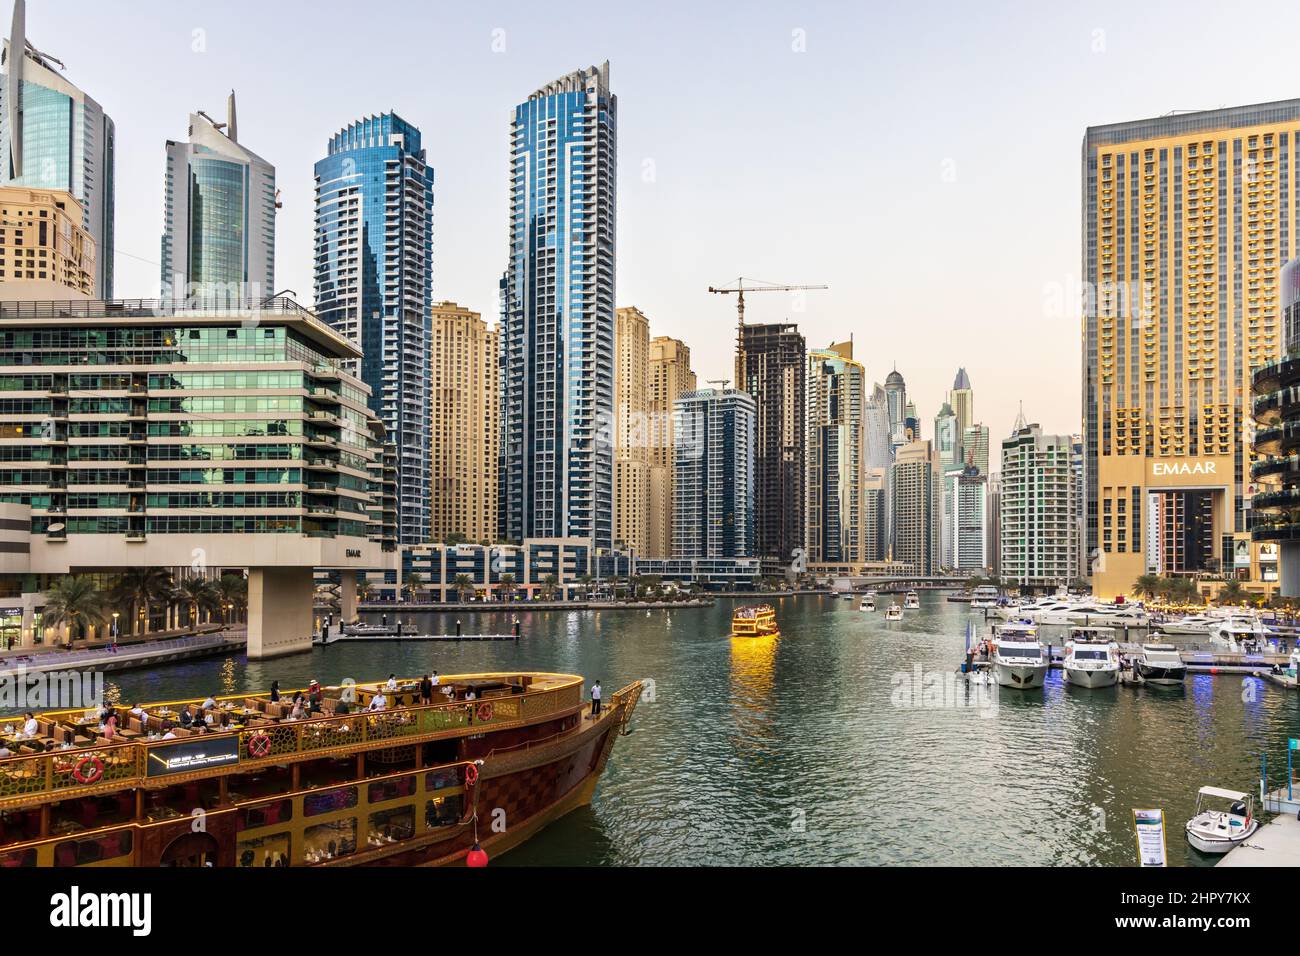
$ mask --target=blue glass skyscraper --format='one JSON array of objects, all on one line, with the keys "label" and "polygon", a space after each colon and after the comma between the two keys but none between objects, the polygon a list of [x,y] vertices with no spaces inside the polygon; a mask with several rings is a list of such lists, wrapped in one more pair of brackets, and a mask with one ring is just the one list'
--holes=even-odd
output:
[{"label": "blue glass skyscraper", "polygon": [[370,403],[385,426],[398,455],[399,540],[406,545],[426,542],[430,525],[430,364],[433,195],[434,171],[426,162],[420,131],[391,112],[355,121],[329,140],[327,157],[316,164],[315,305],[319,317],[363,349],[358,375],[373,389]]},{"label": "blue glass skyscraper", "polygon": [[609,62],[574,72],[540,89],[516,107],[511,132],[510,257],[502,282],[501,384],[503,437],[499,511],[503,537],[517,541],[531,537],[578,537],[591,539],[596,549],[613,546],[613,405],[617,100],[609,88]]},{"label": "blue glass skyscraper", "polygon": [[99,104],[54,69],[64,64],[34,49],[26,40],[25,1],[15,0],[10,42],[6,43],[4,56],[5,80],[0,85],[0,184],[70,192],[83,206],[83,225],[90,233],[96,244],[96,294],[100,299],[113,297],[115,160],[115,126]]}]

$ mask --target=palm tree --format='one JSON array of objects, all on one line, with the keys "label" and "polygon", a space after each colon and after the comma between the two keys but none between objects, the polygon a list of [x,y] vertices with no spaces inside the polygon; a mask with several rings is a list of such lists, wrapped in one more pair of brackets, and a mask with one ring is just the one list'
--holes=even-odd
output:
[{"label": "palm tree", "polygon": [[1134,592],[1137,597],[1153,598],[1156,594],[1161,579],[1156,575],[1147,573],[1142,575],[1137,578],[1133,586]]},{"label": "palm tree", "polygon": [[1245,591],[1240,581],[1234,579],[1228,581],[1218,592],[1216,598],[1217,603],[1221,604],[1236,604],[1241,602],[1245,596]]},{"label": "palm tree", "polygon": [[246,608],[247,600],[247,580],[242,574],[234,573],[224,574],[215,584],[215,588],[218,599],[223,610],[230,612],[224,615],[223,619],[226,623],[230,623],[231,613],[236,616]]},{"label": "palm tree", "polygon": [[356,598],[358,602],[365,602],[369,600],[372,595],[373,588],[368,579],[359,579],[356,583]]},{"label": "palm tree", "polygon": [[541,592],[544,600],[553,600],[557,589],[558,583],[556,576],[552,574],[545,577],[542,583],[542,587]]},{"label": "palm tree", "polygon": [[104,625],[106,618],[107,597],[90,576],[75,575],[59,578],[46,592],[46,603],[42,618],[43,624],[61,627],[66,645],[71,647],[78,631],[84,633],[89,627]]},{"label": "palm tree", "polygon": [[512,600],[514,595],[516,582],[513,574],[509,573],[505,573],[500,576],[499,583],[499,592],[503,595],[502,599],[506,601]]},{"label": "palm tree", "polygon": [[459,601],[466,603],[469,596],[472,596],[475,590],[474,585],[470,577],[464,573],[456,576],[453,582]]},{"label": "palm tree", "polygon": [[216,586],[207,578],[195,576],[184,579],[180,582],[176,592],[177,599],[190,607],[190,623],[195,626],[199,624],[202,611],[210,612],[219,608],[220,602]]},{"label": "palm tree", "polygon": [[153,605],[170,603],[175,589],[173,577],[169,570],[157,567],[129,569],[119,575],[113,585],[110,595],[114,604],[130,606],[131,613],[128,622],[128,633],[134,634],[143,619],[143,630],[147,631]]},{"label": "palm tree", "polygon": [[425,582],[423,576],[417,572],[412,572],[406,576],[404,587],[409,597],[413,601],[417,599],[419,592],[423,589]]}]

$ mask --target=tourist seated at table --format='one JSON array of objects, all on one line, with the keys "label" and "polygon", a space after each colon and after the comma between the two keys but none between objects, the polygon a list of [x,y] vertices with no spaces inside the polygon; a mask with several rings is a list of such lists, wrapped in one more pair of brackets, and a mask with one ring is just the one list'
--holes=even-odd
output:
[{"label": "tourist seated at table", "polygon": [[217,705],[217,703],[213,697],[209,696],[201,705],[204,710],[209,710],[214,709]]},{"label": "tourist seated at table", "polygon": [[371,701],[368,709],[371,711],[381,711],[386,709],[387,705],[387,701],[382,691],[377,691]]},{"label": "tourist seated at table", "polygon": [[455,696],[455,689],[453,685],[447,684],[449,685],[443,685],[442,690],[443,695],[445,696],[448,702],[452,701]]},{"label": "tourist seated at table", "polygon": [[473,688],[468,688],[465,694],[464,700],[471,702],[475,700],[477,696]]},{"label": "tourist seated at table", "polygon": [[39,731],[39,723],[32,712],[26,712],[25,717],[26,719],[21,732],[21,736],[28,739],[36,737]]},{"label": "tourist seated at table", "polygon": [[139,718],[144,716],[145,712],[142,704],[136,702],[129,712],[133,716]]},{"label": "tourist seated at table", "polygon": [[176,739],[176,735],[173,730],[173,724],[169,721],[165,721],[162,726],[163,732],[162,739]]},{"label": "tourist seated at table", "polygon": [[395,691],[398,686],[395,675],[390,673],[389,677],[385,686],[388,691]]},{"label": "tourist seated at table", "polygon": [[62,736],[62,741],[59,749],[63,750],[72,749],[75,747],[75,736],[71,730],[64,730]]},{"label": "tourist seated at table", "polygon": [[347,701],[340,699],[333,711],[334,715],[346,715],[351,712]]},{"label": "tourist seated at table", "polygon": [[183,728],[188,728],[192,725],[193,718],[188,707],[183,707],[180,712],[179,717],[180,726]]},{"label": "tourist seated at table", "polygon": [[12,756],[14,754],[11,752],[4,741],[0,741],[0,759]]}]

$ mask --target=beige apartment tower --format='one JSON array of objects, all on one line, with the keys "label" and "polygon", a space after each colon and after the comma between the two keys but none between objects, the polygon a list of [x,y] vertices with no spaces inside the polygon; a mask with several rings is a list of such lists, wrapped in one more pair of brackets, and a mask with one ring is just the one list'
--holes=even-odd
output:
[{"label": "beige apartment tower", "polygon": [[[1247,535],[1251,454],[1245,428],[1252,373],[1282,355],[1278,270],[1297,250],[1300,207],[1300,103],[1300,99],[1145,119],[1087,129],[1082,150],[1084,316],[1083,320],[1084,516],[1093,592],[1105,599],[1130,592],[1143,573],[1181,574],[1231,569],[1234,539]],[[1154,521],[1165,515],[1181,515],[1174,547],[1164,534],[1149,534]]]},{"label": "beige apartment tower", "polygon": [[497,499],[499,414],[498,333],[476,313],[449,301],[431,307],[431,541],[444,542],[460,539],[472,542],[497,540]]},{"label": "beige apartment tower", "polygon": [[42,295],[49,299],[60,298],[59,289],[71,290],[79,295],[93,296],[95,290],[96,250],[94,239],[84,227],[82,206],[70,193],[13,186],[0,187],[0,282],[22,280],[27,283],[25,295]]},{"label": "beige apartment tower", "polygon": [[650,453],[647,424],[649,416],[650,339],[648,319],[636,307],[616,309],[614,399],[615,426],[613,495],[614,499],[613,534],[615,546],[630,549],[637,555],[646,555],[648,529]]},{"label": "beige apartment tower", "polygon": [[690,348],[679,340],[659,335],[650,341],[649,382],[649,498],[647,512],[647,556],[668,557],[675,553],[672,533],[674,513],[674,452],[675,440],[673,420],[674,403],[681,395],[697,390],[697,378],[691,367]]}]

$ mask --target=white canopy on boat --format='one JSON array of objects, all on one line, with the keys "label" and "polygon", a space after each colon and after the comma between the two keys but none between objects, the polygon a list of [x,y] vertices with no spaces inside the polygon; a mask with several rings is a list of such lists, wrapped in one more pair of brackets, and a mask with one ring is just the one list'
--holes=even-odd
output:
[{"label": "white canopy on boat", "polygon": [[1209,786],[1205,786],[1200,789],[1199,794],[1206,796],[1210,796],[1239,801],[1248,799],[1249,795],[1245,793]]}]

